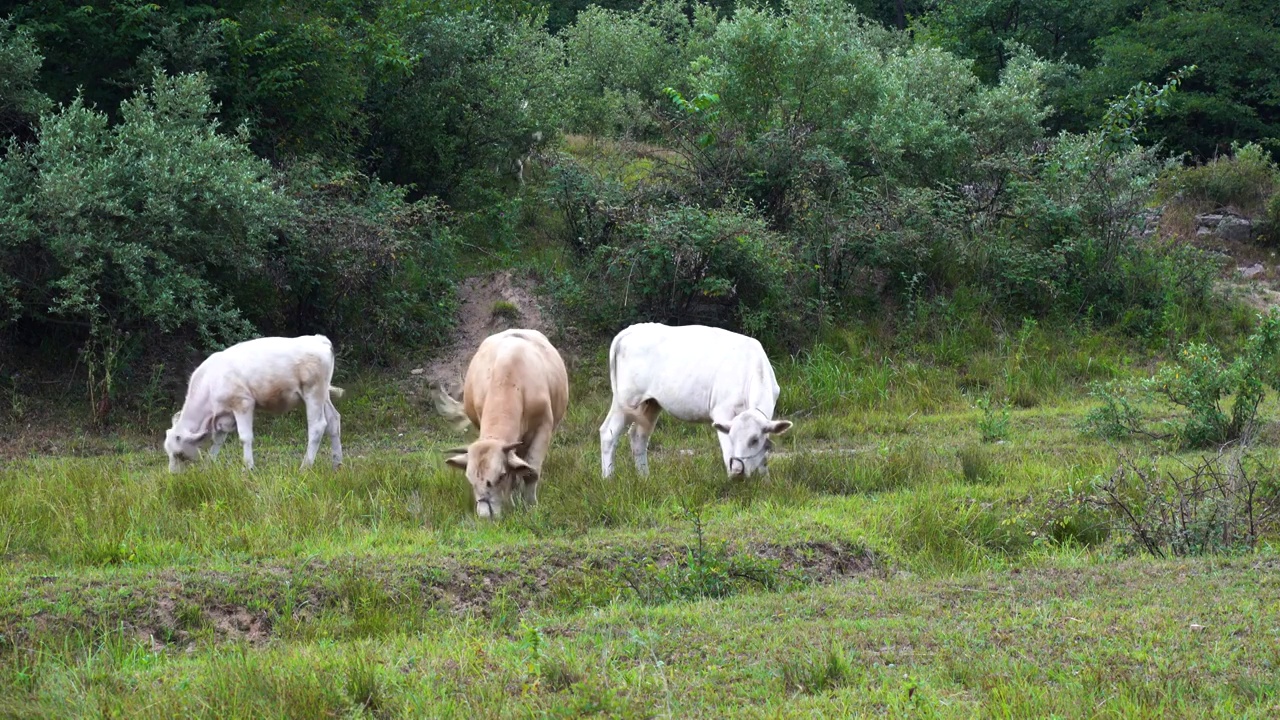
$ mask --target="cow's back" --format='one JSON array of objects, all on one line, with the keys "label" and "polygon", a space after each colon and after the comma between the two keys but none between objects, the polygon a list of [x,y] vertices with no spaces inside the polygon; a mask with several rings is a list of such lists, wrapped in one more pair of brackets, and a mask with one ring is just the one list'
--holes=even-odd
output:
[{"label": "cow's back", "polygon": [[676,416],[688,420],[704,420],[711,408],[723,405],[758,407],[771,414],[776,400],[777,386],[772,368],[762,347],[755,339],[723,329],[699,325],[670,326],[654,323],[644,323],[628,327],[616,336],[610,348],[611,385],[616,399],[627,406],[651,399]]},{"label": "cow's back", "polygon": [[511,420],[531,419],[529,415],[544,412],[550,413],[553,425],[558,425],[566,414],[569,394],[567,370],[560,354],[541,332],[529,329],[511,329],[488,337],[481,344],[468,367],[463,390],[464,411],[477,427],[483,427],[486,412],[520,413],[522,417]]},{"label": "cow's back", "polygon": [[266,412],[277,413],[287,412],[300,402],[302,389],[331,382],[334,366],[334,358],[331,341],[323,335],[295,337],[264,337],[242,342],[209,356],[192,375],[187,397],[196,392],[209,393],[220,408],[227,401],[240,398],[231,403],[238,407],[248,398],[252,398],[255,405]]}]

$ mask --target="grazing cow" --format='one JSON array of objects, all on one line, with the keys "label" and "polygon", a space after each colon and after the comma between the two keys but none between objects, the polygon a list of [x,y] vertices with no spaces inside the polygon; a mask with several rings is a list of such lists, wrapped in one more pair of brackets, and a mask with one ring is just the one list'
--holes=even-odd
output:
[{"label": "grazing cow", "polygon": [[462,402],[454,400],[441,390],[437,398],[437,410],[459,424],[468,422],[479,429],[479,437],[470,446],[448,450],[447,465],[465,471],[473,490],[477,514],[483,518],[498,518],[518,481],[522,486],[522,497],[529,504],[536,504],[536,491],[554,430],[564,418],[569,400],[568,378],[563,359],[542,333],[528,329],[511,329],[488,337],[482,342],[470,363],[465,377]]},{"label": "grazing cow", "polygon": [[327,433],[331,441],[333,466],[338,467],[342,462],[340,415],[331,401],[342,396],[344,390],[330,385],[334,369],[334,356],[329,338],[319,335],[293,338],[265,337],[243,342],[209,356],[192,374],[182,410],[173,417],[173,427],[167,431],[164,445],[170,460],[170,472],[176,472],[196,459],[200,447],[212,436],[210,458],[216,458],[229,432],[236,429],[243,445],[243,459],[247,468],[253,469],[253,417],[256,409],[280,415],[302,403],[306,406],[308,426],[308,445],[301,467],[307,468],[314,462],[321,437]]},{"label": "grazing cow", "polygon": [[779,390],[772,367],[758,340],[722,329],[697,325],[674,327],[653,323],[630,325],[612,340],[609,358],[613,398],[611,410],[600,428],[602,473],[607,478],[613,474],[613,453],[623,430],[631,423],[630,441],[637,472],[648,474],[647,444],[662,409],[684,422],[711,423],[716,430],[727,472],[733,477],[747,476],[767,466],[767,456],[773,445],[768,435],[784,434],[793,424],[789,421],[772,419]]}]

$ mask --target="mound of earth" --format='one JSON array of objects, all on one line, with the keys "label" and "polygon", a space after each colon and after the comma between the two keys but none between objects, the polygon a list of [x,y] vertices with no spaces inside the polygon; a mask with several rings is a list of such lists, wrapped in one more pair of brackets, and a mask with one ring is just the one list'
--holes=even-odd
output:
[{"label": "mound of earth", "polygon": [[412,371],[414,377],[420,380],[425,390],[443,386],[453,397],[459,397],[467,365],[480,343],[489,335],[511,328],[528,328],[550,334],[551,328],[537,300],[533,280],[516,276],[510,271],[497,271],[491,273],[466,279],[458,287],[459,310],[452,344],[441,352],[429,363]]}]

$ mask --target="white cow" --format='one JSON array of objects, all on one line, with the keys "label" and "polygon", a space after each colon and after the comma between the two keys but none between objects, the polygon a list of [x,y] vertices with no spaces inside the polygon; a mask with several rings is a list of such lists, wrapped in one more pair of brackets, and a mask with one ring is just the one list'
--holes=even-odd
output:
[{"label": "white cow", "polygon": [[651,322],[627,327],[614,338],[610,348],[610,376],[613,398],[611,409],[600,429],[602,471],[605,478],[612,476],[614,450],[624,428],[631,423],[630,441],[637,472],[648,474],[647,443],[662,409],[682,421],[712,424],[716,430],[727,472],[734,478],[749,475],[766,466],[771,434],[782,434],[791,428],[792,422],[772,419],[779,390],[772,367],[758,340],[722,329],[696,325],[673,327]]},{"label": "white cow", "polygon": [[242,442],[244,464],[252,470],[254,464],[252,448],[254,411],[261,410],[276,414],[288,412],[301,402],[306,406],[308,426],[308,445],[301,467],[307,468],[314,462],[322,435],[327,433],[331,441],[333,466],[338,467],[342,461],[340,415],[331,401],[343,395],[342,389],[330,385],[335,365],[331,342],[323,334],[293,338],[265,337],[243,342],[209,356],[192,374],[183,408],[173,419],[173,426],[166,433],[164,446],[170,460],[170,472],[176,472],[196,459],[199,449],[212,436],[211,458],[216,458],[229,432],[235,428]]}]

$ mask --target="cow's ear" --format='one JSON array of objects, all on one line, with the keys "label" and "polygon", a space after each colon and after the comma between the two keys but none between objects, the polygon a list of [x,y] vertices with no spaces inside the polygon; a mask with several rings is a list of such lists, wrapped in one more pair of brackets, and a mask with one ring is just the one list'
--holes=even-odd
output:
[{"label": "cow's ear", "polygon": [[720,423],[712,423],[715,430],[721,433],[725,434],[729,434],[730,430],[730,426]]},{"label": "cow's ear", "polygon": [[538,477],[538,471],[513,452],[507,453],[507,467],[509,472],[523,478],[526,482],[531,481],[536,481]]},{"label": "cow's ear", "polygon": [[770,434],[780,435],[786,433],[793,425],[792,421],[781,420],[773,423],[766,428],[766,432]]},{"label": "cow's ear", "polygon": [[180,436],[182,440],[192,443],[201,443],[209,436],[210,432],[208,429],[195,434]]},{"label": "cow's ear", "polygon": [[456,455],[446,458],[445,463],[454,468],[465,471],[468,464],[468,458],[466,454]]}]

